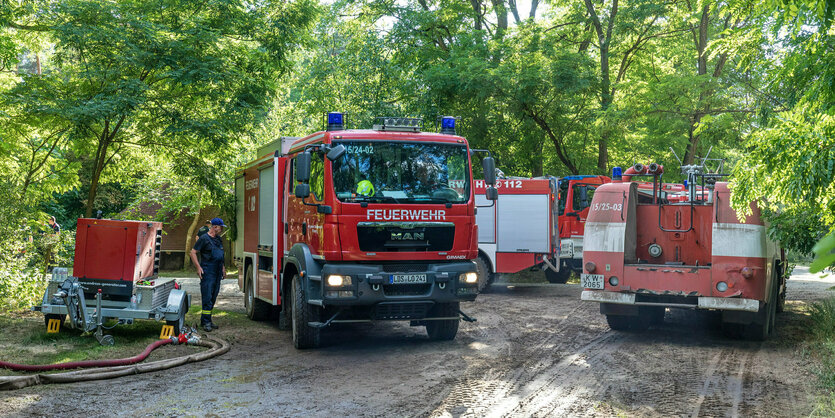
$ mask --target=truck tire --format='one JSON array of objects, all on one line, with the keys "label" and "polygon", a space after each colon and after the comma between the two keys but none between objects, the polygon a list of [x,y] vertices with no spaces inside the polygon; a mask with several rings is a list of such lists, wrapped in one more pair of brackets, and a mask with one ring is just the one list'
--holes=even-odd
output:
[{"label": "truck tire", "polygon": [[261,321],[267,318],[269,314],[271,306],[265,302],[255,298],[254,292],[254,288],[252,280],[252,265],[247,265],[245,272],[245,277],[244,281],[245,285],[245,296],[244,300],[247,316],[252,320]]},{"label": "truck tire", "polygon": [[773,331],[778,303],[777,302],[778,293],[776,280],[773,280],[769,302],[760,307],[760,311],[757,314],[755,320],[751,323],[744,326],[743,332],[743,336],[747,339],[755,341],[763,341],[767,339]]},{"label": "truck tire", "polygon": [[559,272],[554,271],[549,268],[545,270],[545,274],[547,281],[553,284],[566,284],[571,275],[572,271],[570,268],[565,268],[561,267]]},{"label": "truck tire", "polygon": [[489,264],[483,256],[479,256],[475,261],[476,263],[478,278],[478,292],[481,293],[489,291],[491,285],[494,279],[495,275],[489,268]]},{"label": "truck tire", "polygon": [[[445,320],[426,321],[426,328],[427,334],[430,340],[439,341],[446,341],[454,339],[458,330],[460,319]],[[452,302],[450,303],[443,303],[435,305],[433,312],[433,316],[442,317],[459,317],[460,302]]]},{"label": "truck tire", "polygon": [[308,325],[309,322],[316,322],[320,321],[320,313],[318,307],[309,304],[305,290],[298,275],[294,275],[293,280],[293,285],[292,300],[290,308],[292,313],[292,330],[294,346],[298,349],[316,348],[320,346],[320,329]]},{"label": "truck tire", "polygon": [[785,269],[782,263],[774,263],[779,266],[778,273],[778,289],[782,288],[782,290],[778,290],[778,294],[776,310],[777,313],[781,313],[785,311],[786,293],[786,280],[788,279],[785,275]]}]

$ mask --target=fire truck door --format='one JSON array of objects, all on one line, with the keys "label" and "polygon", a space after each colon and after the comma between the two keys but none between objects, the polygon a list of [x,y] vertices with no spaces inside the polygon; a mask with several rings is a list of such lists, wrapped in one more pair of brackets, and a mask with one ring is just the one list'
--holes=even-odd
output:
[{"label": "fire truck door", "polygon": [[502,195],[497,210],[497,252],[516,252],[549,253],[550,249],[550,196],[546,194],[536,195]]}]

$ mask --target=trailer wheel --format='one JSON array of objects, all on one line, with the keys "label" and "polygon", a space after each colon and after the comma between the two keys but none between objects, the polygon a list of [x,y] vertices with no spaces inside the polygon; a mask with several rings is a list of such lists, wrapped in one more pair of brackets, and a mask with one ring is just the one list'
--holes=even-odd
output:
[{"label": "trailer wheel", "polygon": [[572,269],[565,267],[567,268],[560,268],[560,271],[554,271],[549,268],[545,270],[545,274],[547,281],[553,284],[566,284],[571,275]]},{"label": "trailer wheel", "polygon": [[457,317],[456,319],[444,320],[426,321],[426,328],[427,334],[430,340],[443,341],[453,340],[457,333],[459,325],[460,319],[457,319],[459,314],[460,302],[453,302],[449,303],[436,304],[433,310],[434,316],[445,317]]},{"label": "trailer wheel", "polygon": [[189,307],[187,303],[188,298],[184,297],[181,303],[179,311],[179,315],[177,320],[166,320],[166,325],[172,326],[174,331],[172,335],[179,336],[182,329],[185,325],[185,316],[187,312]]},{"label": "trailer wheel", "polygon": [[320,329],[308,325],[309,322],[316,322],[320,321],[320,312],[318,307],[309,304],[305,289],[303,288],[300,277],[294,274],[293,281],[293,288],[291,308],[292,316],[292,330],[294,346],[298,349],[316,348],[320,346]]},{"label": "trailer wheel", "polygon": [[48,327],[50,319],[56,319],[60,321],[59,330],[64,327],[65,319],[66,321],[67,315],[65,314],[46,314],[44,317],[44,321],[45,327],[49,328]]},{"label": "trailer wheel", "polygon": [[244,299],[247,316],[252,320],[261,321],[268,317],[271,306],[264,302],[254,297],[254,290],[252,280],[252,265],[247,265],[245,272],[245,297]]},{"label": "trailer wheel", "polygon": [[479,293],[487,292],[494,279],[495,275],[490,269],[487,261],[483,256],[479,256],[475,261],[476,263],[478,278],[478,285],[477,289]]}]

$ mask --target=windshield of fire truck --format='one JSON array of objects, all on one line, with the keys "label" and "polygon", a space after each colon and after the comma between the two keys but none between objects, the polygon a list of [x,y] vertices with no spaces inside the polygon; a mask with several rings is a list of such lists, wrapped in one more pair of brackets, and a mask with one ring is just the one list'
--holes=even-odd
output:
[{"label": "windshield of fire truck", "polygon": [[339,200],[345,202],[445,203],[462,203],[468,201],[470,191],[469,160],[466,146],[454,144],[365,141],[358,140],[335,142],[344,145],[347,151],[343,157],[332,163],[335,194]]}]

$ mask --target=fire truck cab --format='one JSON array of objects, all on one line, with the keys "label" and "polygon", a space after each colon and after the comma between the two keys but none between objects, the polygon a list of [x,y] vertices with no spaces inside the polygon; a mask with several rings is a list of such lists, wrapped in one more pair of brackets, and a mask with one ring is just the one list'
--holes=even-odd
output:
[{"label": "fire truck cab", "polygon": [[573,272],[581,273],[582,268],[584,227],[595,191],[601,185],[611,182],[610,177],[594,175],[575,175],[561,178],[559,182],[558,207],[560,246],[560,265],[558,271],[553,270],[546,272],[546,277],[550,283],[566,283]]},{"label": "fire truck cab", "polygon": [[[319,346],[321,330],[333,323],[381,320],[410,320],[412,325],[425,325],[430,339],[451,340],[457,333],[460,318],[471,319],[459,310],[459,301],[473,301],[478,293],[475,260],[477,253],[477,232],[470,152],[467,140],[455,134],[455,118],[443,117],[440,133],[421,132],[422,120],[407,118],[383,118],[370,130],[345,130],[341,113],[328,113],[327,130],[300,138],[282,138],[260,151],[260,157],[239,170],[236,179],[236,260],[240,265],[239,285],[244,292],[247,315],[253,319],[265,319],[274,308],[279,310],[279,328],[292,329],[294,346],[301,349]],[[495,185],[495,164],[491,156],[483,159],[485,182]],[[485,193],[494,201],[498,192],[491,185]]]}]

